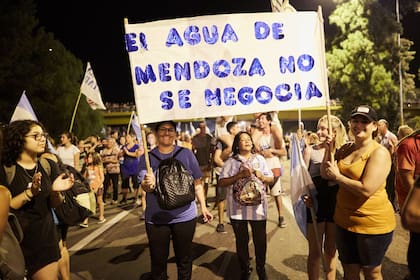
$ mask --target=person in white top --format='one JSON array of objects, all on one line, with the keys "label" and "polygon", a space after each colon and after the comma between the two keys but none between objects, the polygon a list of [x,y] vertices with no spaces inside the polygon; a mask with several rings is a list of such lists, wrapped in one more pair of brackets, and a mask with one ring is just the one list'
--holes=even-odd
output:
[{"label": "person in white top", "polygon": [[216,118],[215,132],[214,133],[216,138],[218,138],[223,135],[229,135],[229,133],[227,129],[227,123],[233,121],[233,116],[220,116]]},{"label": "person in white top", "polygon": [[60,136],[61,144],[57,149],[57,155],[59,156],[63,163],[71,166],[75,168],[79,168],[79,166],[80,150],[73,143],[72,138],[73,140],[73,135],[69,132],[65,132]]},{"label": "person in white top", "polygon": [[380,119],[378,122],[378,135],[380,144],[387,148],[390,152],[392,156],[398,143],[398,139],[396,135],[389,130],[389,126],[388,122],[384,119]]},{"label": "person in white top", "polygon": [[[380,119],[378,122],[378,142],[383,146],[390,152],[392,159],[398,144],[398,137],[393,133],[389,129],[389,125],[388,121],[384,119]],[[391,169],[389,174],[388,174],[386,186],[386,190],[388,194],[389,199],[393,205],[396,212],[398,208],[396,200],[395,189],[395,170],[394,165],[391,165]]]},{"label": "person in white top", "polygon": [[284,217],[281,212],[282,210],[282,191],[280,178],[282,174],[282,167],[280,159],[281,157],[286,155],[285,144],[284,146],[282,131],[278,125],[272,125],[272,118],[270,112],[259,114],[257,118],[258,128],[253,131],[252,136],[256,151],[265,158],[274,175],[274,179],[273,183],[269,185],[270,189],[270,194],[274,197],[278,213],[278,226],[282,228],[286,227],[286,223]]}]

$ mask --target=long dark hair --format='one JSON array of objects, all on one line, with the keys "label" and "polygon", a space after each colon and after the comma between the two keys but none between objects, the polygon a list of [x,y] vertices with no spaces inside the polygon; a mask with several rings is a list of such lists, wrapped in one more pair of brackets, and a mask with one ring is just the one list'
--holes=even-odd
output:
[{"label": "long dark hair", "polygon": [[255,147],[251,134],[245,131],[242,131],[238,133],[235,136],[234,141],[233,139],[232,150],[233,156],[237,156],[235,155],[239,154],[239,148],[240,136],[244,134],[246,134],[250,137],[252,144],[251,154],[256,152]]},{"label": "long dark hair", "polygon": [[93,166],[100,165],[102,164],[102,160],[100,154],[96,152],[90,152],[90,153],[89,152],[87,156],[88,158],[90,154],[92,156],[92,161],[91,163],[87,163],[87,165],[91,165]]},{"label": "long dark hair", "polygon": [[32,120],[20,120],[10,123],[4,132],[4,144],[2,154],[2,161],[5,166],[10,166],[16,163],[23,151],[25,143],[25,135],[27,135],[33,126],[40,126],[44,132],[45,130],[44,126],[40,122]]},{"label": "long dark hair", "polygon": [[79,144],[78,143],[77,144],[78,140],[76,136],[71,132],[67,131],[65,131],[60,135],[64,135],[70,140],[71,144],[75,145]]}]

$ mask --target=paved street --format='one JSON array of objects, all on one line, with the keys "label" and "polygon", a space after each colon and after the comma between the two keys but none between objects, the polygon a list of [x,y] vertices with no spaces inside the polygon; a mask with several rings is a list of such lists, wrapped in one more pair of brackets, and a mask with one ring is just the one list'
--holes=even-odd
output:
[{"label": "paved street", "polygon": [[[70,227],[68,241],[71,257],[71,267],[72,279],[87,279],[146,279],[150,266],[148,245],[144,222],[139,220],[140,208],[133,208],[134,203],[123,207],[114,205],[106,205],[106,214],[107,222],[103,224],[97,224],[97,219],[91,218],[89,228]],[[266,267],[269,279],[306,279],[307,242],[299,230],[294,220],[288,195],[289,189],[288,162],[285,162],[286,174],[282,180],[286,194],[283,199],[285,205],[284,212],[288,227],[282,229],[277,226],[277,216],[274,202],[271,200],[269,206],[269,218],[267,226],[268,242],[267,263]],[[194,240],[193,279],[239,279],[239,266],[236,259],[234,237],[231,225],[226,225],[227,234],[216,233],[217,216],[213,222],[203,225],[198,223]],[[392,243],[383,264],[383,272],[385,280],[403,279],[407,273],[407,269],[405,257],[408,238],[408,233],[401,229],[397,215],[398,226]],[[169,279],[176,279],[176,268],[172,252],[168,264]],[[214,199],[214,186],[209,191],[209,200],[212,207]],[[342,270],[339,266],[337,279],[342,279]],[[251,279],[257,279],[255,271],[255,262],[253,261],[254,270]],[[253,243],[250,248],[253,255]],[[211,212],[216,216],[217,210]]]}]

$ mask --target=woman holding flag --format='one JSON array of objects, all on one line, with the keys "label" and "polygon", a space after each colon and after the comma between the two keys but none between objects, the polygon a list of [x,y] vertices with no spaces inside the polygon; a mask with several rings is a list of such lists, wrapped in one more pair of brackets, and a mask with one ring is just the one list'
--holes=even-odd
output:
[{"label": "woman holding flag", "polygon": [[130,178],[132,183],[132,187],[135,193],[134,200],[136,203],[140,204],[140,201],[138,197],[139,193],[139,184],[137,176],[138,170],[139,158],[143,153],[142,149],[136,142],[136,136],[131,132],[126,135],[126,144],[120,149],[119,157],[124,157],[123,163],[121,164],[122,186],[121,184],[122,192],[122,199],[119,204],[127,204],[127,197],[130,186]]},{"label": "woman holding flag", "polygon": [[[145,214],[146,226],[146,230],[149,243],[151,262],[151,275],[150,279],[157,280],[168,279],[167,270],[167,263],[170,251],[169,251],[171,239],[176,260],[177,272],[177,279],[182,280],[187,280],[192,279],[193,241],[197,220],[197,202],[200,206],[204,222],[212,222],[213,216],[206,207],[202,183],[202,174],[198,162],[190,149],[182,148],[175,144],[176,134],[176,123],[172,121],[163,121],[156,124],[154,129],[157,137],[157,145],[151,152],[158,157],[150,156],[150,166],[148,166],[147,159],[147,153],[140,158],[139,176],[142,189],[146,191],[147,206]],[[156,180],[154,172],[158,169],[160,162],[158,158],[163,160],[171,157],[180,150],[176,159],[181,161],[187,171],[191,174],[194,179],[196,200],[178,208],[167,210],[160,208],[155,190]]]},{"label": "woman holding flag", "polygon": [[[304,160],[317,192],[315,199],[315,203],[306,195],[304,199],[305,203],[310,208],[317,204],[315,217],[312,217],[309,208],[307,208],[307,237],[309,248],[309,253],[307,261],[308,280],[319,279],[319,268],[322,263],[326,275],[326,279],[331,280],[336,278],[336,264],[335,225],[333,220],[333,216],[336,202],[335,198],[338,190],[338,186],[336,182],[327,180],[322,178],[320,167],[325,154],[327,137],[329,133],[328,116],[325,115],[318,120],[317,129],[318,143],[311,145],[306,144],[303,154]],[[338,117],[330,116],[334,143],[334,151],[346,143],[347,139],[346,128]]]}]

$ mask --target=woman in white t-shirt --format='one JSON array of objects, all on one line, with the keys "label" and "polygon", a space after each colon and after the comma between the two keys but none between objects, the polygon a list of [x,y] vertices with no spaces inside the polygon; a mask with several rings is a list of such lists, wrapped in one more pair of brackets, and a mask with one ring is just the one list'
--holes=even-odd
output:
[{"label": "woman in white t-shirt", "polygon": [[75,168],[79,168],[79,163],[80,151],[72,142],[72,134],[69,132],[65,132],[60,136],[61,144],[57,149],[57,155],[59,156],[63,163],[71,166]]}]

